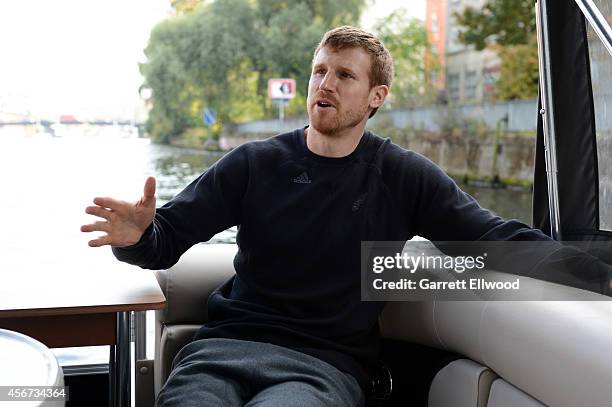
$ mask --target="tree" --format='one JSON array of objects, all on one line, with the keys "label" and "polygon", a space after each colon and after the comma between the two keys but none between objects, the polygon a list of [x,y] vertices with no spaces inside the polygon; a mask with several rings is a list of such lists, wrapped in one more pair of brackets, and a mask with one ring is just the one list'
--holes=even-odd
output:
[{"label": "tree", "polygon": [[183,14],[191,12],[200,4],[203,3],[203,0],[170,0],[171,7],[175,10],[176,14]]},{"label": "tree", "polygon": [[169,19],[157,25],[152,32],[150,42],[145,52],[149,62],[140,66],[141,72],[146,79],[146,84],[153,90],[153,106],[146,125],[148,131],[155,141],[166,143],[173,137],[189,127],[187,112],[189,108],[189,103],[187,95],[190,91],[188,79],[186,73],[186,68],[182,61],[177,44],[183,36],[181,32],[184,28],[177,19]]},{"label": "tree", "polygon": [[312,18],[311,22],[322,25],[328,28],[341,25],[353,25],[357,23],[365,5],[365,0],[339,0],[335,1],[323,0],[258,0],[257,5],[261,18],[267,26],[272,18],[284,10],[292,9],[299,5],[303,5],[309,10],[309,14]]},{"label": "tree", "polygon": [[430,89],[425,77],[425,53],[428,43],[426,30],[422,21],[408,17],[403,10],[399,10],[382,19],[375,28],[380,38],[393,56],[395,72],[390,95],[388,106],[393,108],[404,107],[411,107],[423,104],[434,92],[433,88]]},{"label": "tree", "polygon": [[502,46],[528,44],[532,35],[536,32],[534,4],[533,0],[490,0],[479,10],[467,6],[462,13],[454,13],[454,17],[459,25],[465,28],[458,33],[458,38],[462,43],[474,45],[477,50],[483,50],[487,45],[497,44]]},{"label": "tree", "polygon": [[535,13],[533,1],[527,0],[489,0],[479,11],[469,6],[461,13],[457,13],[453,15],[459,25],[464,28],[458,33],[458,40],[467,45],[473,45],[478,51],[488,47],[496,51],[500,58],[501,64],[500,76],[496,84],[496,96],[501,100],[533,98],[537,96],[538,82],[538,70]]},{"label": "tree", "polygon": [[146,84],[153,91],[152,108],[146,127],[156,142],[168,142],[190,129],[203,127],[201,116],[204,108],[216,110],[219,122],[229,123],[262,118],[271,114],[271,105],[267,95],[267,80],[274,77],[295,77],[298,87],[296,96],[286,113],[301,114],[305,112],[305,100],[313,51],[324,32],[336,24],[356,22],[366,0],[341,0],[334,2],[319,0],[173,0],[173,6],[178,13],[154,27],[145,53],[148,61],[140,67]]},{"label": "tree", "polygon": [[500,46],[494,47],[498,54],[502,63],[500,70],[500,76],[496,86],[496,96],[501,100],[525,99],[536,98],[538,94],[539,68],[537,44],[536,36],[534,33],[527,44],[523,44],[508,46]]}]

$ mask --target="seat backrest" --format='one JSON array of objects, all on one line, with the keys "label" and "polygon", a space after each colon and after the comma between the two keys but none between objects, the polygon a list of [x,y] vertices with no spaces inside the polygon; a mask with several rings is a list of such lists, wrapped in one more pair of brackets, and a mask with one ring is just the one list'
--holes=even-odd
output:
[{"label": "seat backrest", "polygon": [[[592,406],[608,406],[612,397],[612,354],[609,350],[612,337],[612,302],[592,300],[597,294],[578,292],[576,298],[583,297],[592,301],[535,301],[445,302],[441,301],[429,303],[396,302],[388,304],[381,317],[381,330],[384,337],[431,346],[461,354],[490,369],[510,384],[544,405],[561,406],[587,405]],[[416,314],[420,315],[415,319],[408,319]]]}]

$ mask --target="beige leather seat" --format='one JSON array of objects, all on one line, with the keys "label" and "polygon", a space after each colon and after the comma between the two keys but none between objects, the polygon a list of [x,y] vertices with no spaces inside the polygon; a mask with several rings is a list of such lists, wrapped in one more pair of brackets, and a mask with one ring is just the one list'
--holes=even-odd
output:
[{"label": "beige leather seat", "polygon": [[497,379],[492,384],[487,404],[487,407],[513,407],[517,406],[530,407],[545,407],[544,405],[522,391],[513,386],[502,379]]},{"label": "beige leather seat", "polygon": [[449,406],[462,407],[482,407],[486,406],[488,401],[492,383],[497,377],[495,373],[488,368],[478,364],[468,359],[460,359],[450,363],[438,372],[431,384],[428,403],[429,407],[445,407]]},{"label": "beige leather seat", "polygon": [[[445,405],[444,393],[455,394],[452,405],[479,406],[522,406],[523,395],[547,406],[610,406],[612,402],[612,322],[612,303],[595,294],[534,280],[527,279],[520,284],[528,284],[535,293],[545,296],[547,292],[570,294],[582,301],[468,301],[390,302],[381,316],[381,332],[384,337],[425,345],[465,355],[468,360],[455,362],[443,369],[435,379],[430,391],[431,406]],[[233,258],[237,248],[233,245],[197,245],[189,250],[172,269],[156,273],[167,300],[167,310],[156,312],[156,346],[155,361],[138,361],[137,366],[137,406],[150,406],[168,375],[173,357],[180,348],[190,341],[195,332],[207,319],[206,303],[210,292],[233,274]],[[490,380],[499,376],[493,383],[488,391]]]},{"label": "beige leather seat", "polygon": [[207,308],[208,297],[214,289],[234,274],[233,259],[237,250],[236,245],[225,244],[213,245],[206,245],[202,244],[190,249],[189,255],[184,255],[173,268],[156,272],[158,280],[167,300],[166,310],[156,311],[156,318],[155,335],[156,341],[155,348],[154,387],[156,396],[169,375],[173,359],[180,349],[192,340],[195,333],[208,319]]}]

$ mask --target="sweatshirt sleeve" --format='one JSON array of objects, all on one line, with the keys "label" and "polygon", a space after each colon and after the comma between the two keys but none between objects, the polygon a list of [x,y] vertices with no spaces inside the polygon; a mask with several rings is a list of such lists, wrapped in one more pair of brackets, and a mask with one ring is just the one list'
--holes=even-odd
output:
[{"label": "sweatshirt sleeve", "polygon": [[145,231],[139,242],[131,246],[121,248],[117,247],[111,248],[118,260],[149,269],[166,269],[174,265],[183,253],[196,243],[208,241],[216,234],[230,227],[241,223],[242,202],[248,186],[249,176],[248,146],[244,145],[228,153],[192,182],[169,202],[157,209],[153,222]]},{"label": "sweatshirt sleeve", "polygon": [[[507,246],[496,256],[489,256],[489,265],[500,271],[534,278],[609,295],[608,283],[612,277],[612,267],[592,255],[570,246],[565,246],[553,240],[538,229],[534,229],[517,220],[505,220],[479,205],[475,199],[460,189],[453,180],[436,165],[423,157],[423,161],[416,172],[419,197],[417,209],[413,218],[416,224],[416,234],[435,242],[441,250],[446,251],[443,245],[443,241],[505,241],[540,242],[532,245]],[[512,261],[507,260],[512,255]]]},{"label": "sweatshirt sleeve", "polygon": [[432,241],[474,241],[479,240],[488,241],[511,240],[535,241],[551,240],[538,229],[533,229],[518,220],[505,220],[486,209],[481,207],[474,198],[460,189],[454,181],[441,169],[434,163],[423,157],[419,156],[417,165],[411,171],[415,179],[418,196],[416,210],[412,218],[415,223],[415,230],[417,234]]}]

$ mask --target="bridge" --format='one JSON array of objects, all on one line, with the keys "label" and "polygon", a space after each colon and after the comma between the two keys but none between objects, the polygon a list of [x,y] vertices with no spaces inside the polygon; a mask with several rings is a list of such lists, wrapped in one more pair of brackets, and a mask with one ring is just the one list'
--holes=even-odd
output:
[{"label": "bridge", "polygon": [[80,120],[70,115],[65,115],[59,116],[57,120],[53,120],[38,118],[33,118],[29,115],[19,114],[21,113],[1,112],[0,110],[0,126],[18,126],[41,125],[44,127],[49,127],[56,124],[69,125],[94,125],[101,126],[118,125],[122,126],[127,125],[132,125],[138,127],[142,127],[145,122],[124,119],[120,120],[99,119],[89,120]]}]

